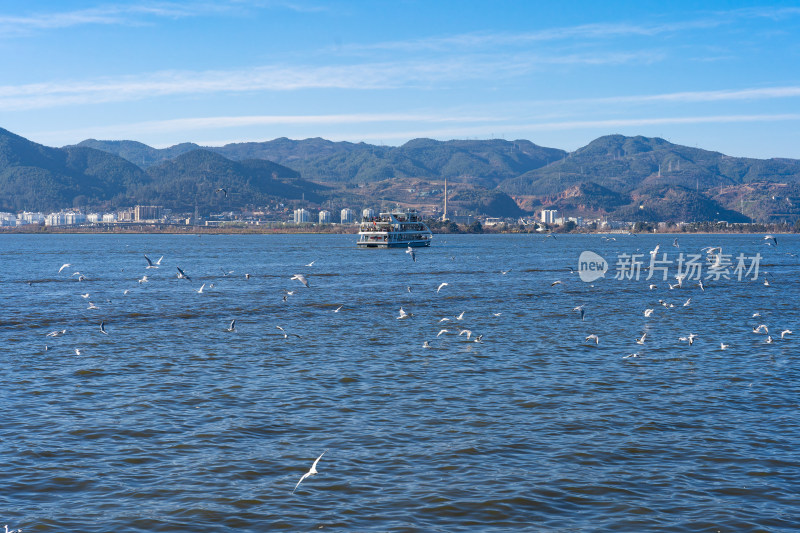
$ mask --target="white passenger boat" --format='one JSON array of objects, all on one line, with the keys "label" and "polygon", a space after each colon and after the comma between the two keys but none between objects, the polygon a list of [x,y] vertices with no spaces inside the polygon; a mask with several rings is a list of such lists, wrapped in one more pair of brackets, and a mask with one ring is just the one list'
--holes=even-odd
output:
[{"label": "white passenger boat", "polygon": [[387,213],[382,213],[378,216],[362,218],[357,245],[361,247],[415,247],[430,246],[432,233],[420,216],[415,210],[397,210]]}]

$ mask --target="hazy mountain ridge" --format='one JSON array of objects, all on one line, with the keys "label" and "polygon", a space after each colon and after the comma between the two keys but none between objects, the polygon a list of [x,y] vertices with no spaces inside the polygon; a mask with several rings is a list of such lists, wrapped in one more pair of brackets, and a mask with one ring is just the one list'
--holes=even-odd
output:
[{"label": "hazy mountain ridge", "polygon": [[[440,206],[443,202],[441,182],[447,178],[451,184],[449,199],[451,209],[500,216],[516,216],[545,207],[557,208],[565,215],[601,216],[629,220],[768,220],[800,218],[800,160],[784,158],[767,159],[738,158],[711,151],[673,144],[661,138],[604,136],[571,153],[521,140],[450,140],[415,139],[397,147],[330,141],[319,138],[296,140],[284,139],[204,148],[189,142],[158,150],[134,141],[100,141],[91,139],[65,148],[49,148],[0,129],[0,210],[50,210],[74,206],[121,207],[145,202],[187,211],[197,205],[202,212],[258,206],[274,200],[293,201],[304,197],[307,202],[360,206],[382,202]],[[423,182],[424,194],[413,187]],[[216,191],[224,187],[229,196]]]}]

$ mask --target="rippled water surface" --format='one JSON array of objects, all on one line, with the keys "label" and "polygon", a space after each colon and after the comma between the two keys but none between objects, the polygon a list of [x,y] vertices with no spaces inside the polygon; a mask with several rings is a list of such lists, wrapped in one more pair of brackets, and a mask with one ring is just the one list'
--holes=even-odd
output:
[{"label": "rippled water surface", "polygon": [[[798,370],[800,238],[778,234],[778,246],[766,246],[762,236],[679,235],[679,249],[667,235],[544,237],[540,235],[436,236],[432,248],[418,250],[416,263],[402,250],[356,250],[354,236],[313,235],[215,236],[95,235],[0,235],[0,356],[3,368],[0,434],[0,523],[25,530],[90,532],[334,530],[367,531],[787,531],[797,527],[800,447]],[[707,246],[722,246],[724,254],[762,255],[758,280],[706,279],[704,291],[692,280],[671,291],[662,277],[614,280],[618,254],[646,254],[658,244],[671,261]],[[594,250],[611,264],[607,277],[587,284],[570,271],[583,250]],[[295,485],[322,452],[316,474]],[[162,262],[159,269],[147,269],[143,254]],[[306,274],[310,289],[289,278],[296,273]],[[752,329],[765,323],[774,342]],[[180,266],[192,280],[176,278]],[[678,339],[696,333],[693,345]],[[412,316],[398,320],[400,307]]]}]

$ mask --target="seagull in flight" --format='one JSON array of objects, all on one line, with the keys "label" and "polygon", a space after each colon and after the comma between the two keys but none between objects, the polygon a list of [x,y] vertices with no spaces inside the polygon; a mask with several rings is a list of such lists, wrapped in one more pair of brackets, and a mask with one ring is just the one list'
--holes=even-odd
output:
[{"label": "seagull in flight", "polygon": [[513,270],[511,269],[507,269],[509,270],[503,270],[505,271],[502,270],[500,271],[501,275],[505,275]]},{"label": "seagull in flight", "polygon": [[292,276],[291,280],[297,280],[302,283],[305,287],[310,288],[309,282],[303,274],[296,274]]},{"label": "seagull in flight", "polygon": [[342,309],[343,305],[343,304],[341,305],[334,310],[332,311],[335,313],[337,313]]},{"label": "seagull in flight", "polygon": [[205,283],[203,283],[200,288],[195,291],[199,294],[202,294],[205,286]]},{"label": "seagull in flight", "polygon": [[720,350],[725,350],[730,347],[729,346],[728,344],[721,343],[720,346]]},{"label": "seagull in flight", "polygon": [[89,298],[90,294],[88,293],[84,293],[86,294],[81,294],[80,296],[85,299]]},{"label": "seagull in flight", "polygon": [[229,197],[228,196],[228,193],[226,189],[224,188],[217,188],[215,192],[224,192],[225,198]]},{"label": "seagull in flight", "polygon": [[96,310],[100,308],[94,304],[95,303],[89,302],[89,306],[86,308],[89,310]]},{"label": "seagull in flight", "polygon": [[66,333],[66,329],[65,329],[58,331],[60,330],[53,331],[47,334],[46,336],[49,337],[57,337],[65,334]]},{"label": "seagull in flight", "polygon": [[655,309],[645,309],[644,314],[645,317],[649,317],[653,314],[654,310]]},{"label": "seagull in flight", "polygon": [[304,265],[307,267],[312,267],[315,262],[315,260],[312,261],[308,264]]},{"label": "seagull in flight", "polygon": [[596,344],[599,344],[599,339],[598,335],[594,334],[590,334],[584,339],[587,341],[594,340]]},{"label": "seagull in flight", "polygon": [[177,277],[180,279],[186,279],[187,281],[191,281],[191,278],[187,275],[185,273],[181,268],[176,266],[178,273]]},{"label": "seagull in flight", "polygon": [[106,334],[108,334],[105,329],[105,322],[103,321],[101,321],[100,328],[101,333],[108,335]]},{"label": "seagull in flight", "polygon": [[436,293],[437,291],[437,295],[438,294],[440,290],[444,287],[450,285],[446,282],[442,282],[438,287]]},{"label": "seagull in flight", "polygon": [[697,335],[692,333],[693,334],[690,334],[686,337],[681,337],[680,336],[679,341],[688,341],[690,346],[693,344],[694,337],[695,339]]},{"label": "seagull in flight", "polygon": [[691,298],[690,298],[682,305],[685,307],[689,306],[691,303]]},{"label": "seagull in flight", "polygon": [[148,278],[145,274],[141,279],[137,280],[139,284],[143,283],[147,283],[148,282]]},{"label": "seagull in flight", "polygon": [[236,321],[234,318],[230,323],[230,324],[226,331],[231,332],[232,332],[236,331],[235,327],[235,323]]},{"label": "seagull in flight", "polygon": [[293,494],[299,485],[308,477],[314,475],[318,473],[316,467],[321,458],[327,451],[326,449],[314,462],[309,471],[302,476],[291,493]]},{"label": "seagull in flight", "polygon": [[792,331],[787,329],[781,332],[781,338],[782,340],[785,336],[786,335],[792,334]]},{"label": "seagull in flight", "polygon": [[[777,240],[774,236],[770,235],[766,235],[764,238],[765,241],[771,240],[773,241],[776,246],[777,244]],[[768,242],[767,244],[769,244]]]},{"label": "seagull in flight", "polygon": [[[276,326],[276,328],[280,330],[283,334],[284,335],[284,339],[288,339],[288,335],[290,335],[280,326]],[[301,336],[297,334],[293,333],[290,334],[298,338],[301,338]]]},{"label": "seagull in flight", "polygon": [[557,280],[552,283],[551,282],[551,287],[562,283],[560,280]]},{"label": "seagull in flight", "polygon": [[584,305],[581,305],[574,308],[573,307],[573,311],[578,311],[582,320],[584,320],[585,312]]},{"label": "seagull in flight", "polygon": [[70,267],[72,265],[68,263],[64,264],[63,264],[58,271],[58,273],[60,273],[66,268]]},{"label": "seagull in flight", "polygon": [[761,333],[763,329],[763,333],[768,334],[768,329],[767,325],[763,324],[762,324],[757,327],[753,328],[753,333]]},{"label": "seagull in flight", "polygon": [[149,257],[147,255],[143,255],[146,260],[148,264],[149,265],[145,268],[148,269],[158,268],[158,265],[157,265],[151,261]]},{"label": "seagull in flight", "polygon": [[646,332],[635,342],[638,344],[643,345],[645,341],[646,335],[647,337],[647,332]]},{"label": "seagull in flight", "polygon": [[399,320],[404,319],[413,315],[411,315],[406,312],[401,308],[399,310],[399,316],[396,318]]},{"label": "seagull in flight", "polygon": [[437,334],[437,338],[443,334],[448,332],[451,330],[445,329],[441,329],[439,333]]},{"label": "seagull in flight", "polygon": [[411,257],[414,262],[416,262],[416,257],[415,250],[410,245],[406,251],[407,254],[410,254]]}]

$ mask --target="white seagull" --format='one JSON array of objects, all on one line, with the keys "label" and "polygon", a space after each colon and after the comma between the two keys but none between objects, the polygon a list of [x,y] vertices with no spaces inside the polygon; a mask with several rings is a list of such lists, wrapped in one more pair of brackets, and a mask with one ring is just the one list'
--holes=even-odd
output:
[{"label": "white seagull", "polygon": [[[285,339],[288,339],[288,335],[290,335],[280,326],[276,326],[276,328],[280,330],[283,334]],[[298,338],[301,338],[300,335],[293,333],[290,334]]]},{"label": "white seagull", "polygon": [[318,472],[316,469],[316,467],[321,458],[327,451],[326,449],[314,462],[309,471],[302,476],[291,493],[293,494],[302,481],[304,481],[308,477],[317,474]]},{"label": "white seagull", "polygon": [[690,347],[693,343],[694,338],[698,335],[691,333],[693,334],[690,334],[686,337],[681,337],[680,336],[679,341],[688,341],[690,345]]},{"label": "white seagull", "polygon": [[312,267],[315,262],[315,260],[312,261],[308,264],[304,265],[307,267]]},{"label": "white seagull", "polygon": [[653,314],[654,310],[655,309],[646,309],[644,312],[644,316],[646,317],[650,317]]},{"label": "white seagull", "polygon": [[725,350],[730,346],[727,344],[721,343],[720,346],[720,350]]},{"label": "white seagull", "polygon": [[403,308],[400,308],[399,311],[399,316],[396,318],[399,320],[404,319],[410,316],[412,316],[403,310]]},{"label": "white seagull", "polygon": [[781,332],[781,339],[783,339],[785,335],[792,334],[792,331],[787,329]]},{"label": "white seagull", "polygon": [[143,255],[146,260],[148,264],[149,265],[145,268],[148,269],[159,268],[159,266],[155,264],[151,261],[147,255]]},{"label": "white seagull", "polygon": [[341,305],[334,310],[332,311],[335,313],[337,313],[342,309],[343,305]]},{"label": "white seagull", "polygon": [[231,332],[232,332],[236,331],[235,327],[235,323],[236,321],[234,318],[230,323],[230,324],[226,331]]},{"label": "white seagull", "polygon": [[587,341],[594,340],[596,344],[599,344],[599,339],[598,335],[594,334],[590,334],[584,339]]},{"label": "white seagull", "polygon": [[66,268],[71,266],[71,264],[67,263],[65,264],[63,264],[58,271],[58,273],[60,273]]},{"label": "white seagull", "polygon": [[643,345],[645,341],[647,334],[647,332],[646,332],[635,342],[638,344]]},{"label": "white seagull", "polygon": [[438,294],[440,290],[444,287],[450,285],[446,282],[442,282],[437,289],[437,294]]},{"label": "white seagull", "polygon": [[187,275],[185,273],[181,268],[176,266],[178,273],[177,277],[180,279],[186,279],[187,281],[191,281],[191,278]]},{"label": "white seagull", "polygon": [[449,330],[447,329],[441,329],[437,335],[437,338],[443,334],[449,332]]},{"label": "white seagull", "polygon": [[106,334],[108,334],[105,329],[105,322],[103,321],[101,321],[100,328],[101,333],[108,335]]},{"label": "white seagull", "polygon": [[200,288],[195,291],[199,294],[202,294],[205,286],[205,283],[203,283]]},{"label": "white seagull", "polygon": [[291,280],[297,280],[302,283],[305,287],[310,288],[309,282],[308,281],[306,277],[302,274],[296,274],[292,276]]},{"label": "white seagull", "polygon": [[410,254],[411,257],[414,262],[416,261],[416,256],[415,251],[410,245],[406,251],[407,254]]}]

